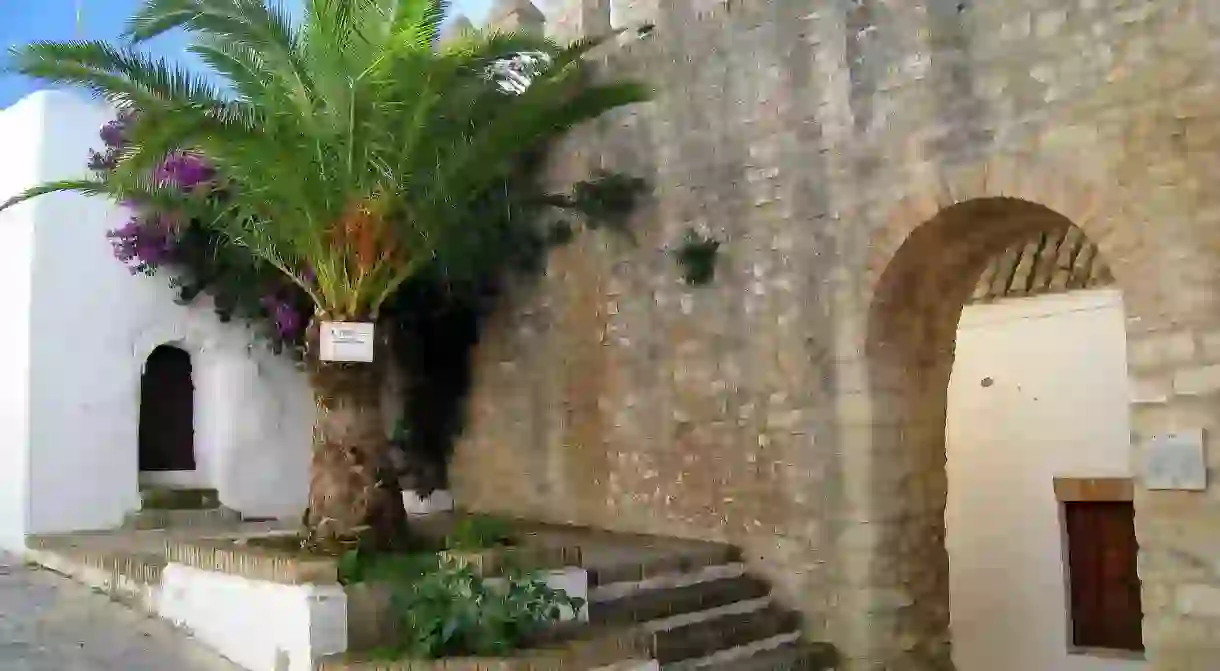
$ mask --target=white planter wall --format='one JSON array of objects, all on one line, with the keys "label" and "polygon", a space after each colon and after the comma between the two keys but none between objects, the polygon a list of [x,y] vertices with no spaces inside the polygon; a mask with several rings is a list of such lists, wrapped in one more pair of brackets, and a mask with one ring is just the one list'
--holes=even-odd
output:
[{"label": "white planter wall", "polygon": [[[346,594],[339,585],[283,585],[198,569],[171,563],[163,572],[161,584],[152,595],[152,608],[158,615],[191,632],[198,640],[249,671],[311,671],[320,657],[345,652],[348,645]],[[544,581],[552,587],[565,590],[569,596],[588,599],[587,572],[575,567],[547,572]],[[587,605],[580,613],[566,612],[562,619],[588,621]]]},{"label": "white planter wall", "polygon": [[176,625],[187,629],[200,641],[249,671],[313,671],[316,661],[324,656],[344,652],[347,646],[346,597],[340,585],[285,585],[253,580],[227,574],[200,570],[178,564],[171,564],[164,570],[155,612]]}]

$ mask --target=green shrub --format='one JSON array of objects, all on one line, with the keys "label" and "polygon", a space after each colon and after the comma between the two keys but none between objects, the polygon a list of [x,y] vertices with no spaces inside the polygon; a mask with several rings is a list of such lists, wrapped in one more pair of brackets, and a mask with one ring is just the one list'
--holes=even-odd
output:
[{"label": "green shrub", "polygon": [[338,564],[338,577],[341,584],[349,585],[370,582],[393,584],[397,585],[414,583],[426,575],[437,570],[440,558],[434,553],[428,552],[412,554],[383,554],[371,553],[358,550],[350,550],[340,557]]},{"label": "green shrub", "polygon": [[499,656],[518,648],[533,634],[559,621],[566,607],[578,611],[583,607],[583,600],[569,597],[565,592],[551,588],[539,579],[526,576],[513,576],[498,584],[481,577],[468,566],[446,562],[414,584],[394,592],[394,609],[401,619],[403,638],[399,652],[412,657],[435,658],[458,656]]},{"label": "green shrub", "polygon": [[507,521],[500,518],[488,516],[473,516],[461,518],[446,539],[446,549],[461,551],[476,551],[511,544],[513,537],[511,524]]},{"label": "green shrub", "polygon": [[585,600],[568,596],[564,591],[553,588],[534,575],[515,574],[500,580],[485,579],[469,566],[430,553],[411,555],[367,555],[353,551],[344,556],[340,563],[341,580],[346,584],[373,582],[384,584],[392,590],[393,615],[399,619],[401,638],[398,644],[375,651],[377,658],[438,658],[464,656],[501,656],[524,645],[531,636],[560,621],[566,611],[580,612]]}]

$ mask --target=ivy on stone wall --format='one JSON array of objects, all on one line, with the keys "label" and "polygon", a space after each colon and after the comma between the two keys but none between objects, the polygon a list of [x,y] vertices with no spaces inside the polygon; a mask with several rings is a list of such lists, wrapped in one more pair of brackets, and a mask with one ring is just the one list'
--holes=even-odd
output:
[{"label": "ivy on stone wall", "polygon": [[699,286],[708,284],[714,279],[717,260],[721,242],[712,238],[705,236],[692,229],[688,229],[682,242],[674,252],[683,274],[683,279],[688,285]]}]

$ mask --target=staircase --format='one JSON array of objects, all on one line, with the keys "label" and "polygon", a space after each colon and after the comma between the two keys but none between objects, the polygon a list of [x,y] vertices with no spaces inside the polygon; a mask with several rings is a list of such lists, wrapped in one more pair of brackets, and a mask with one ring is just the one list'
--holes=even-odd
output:
[{"label": "staircase", "polygon": [[233,528],[243,520],[239,512],[222,506],[216,489],[164,487],[142,487],[141,492],[141,509],[127,515],[124,526],[129,529],[142,530],[180,528]]},{"label": "staircase", "polygon": [[[449,660],[434,663],[380,658],[368,645],[320,661],[322,671],[403,671],[423,669],[461,671],[492,668],[514,671],[816,671],[836,668],[836,653],[830,645],[810,642],[802,634],[800,618],[774,601],[769,583],[749,573],[737,549],[729,545],[549,526],[539,529],[537,543],[576,548],[588,581],[588,622],[571,621],[546,632],[508,658],[497,660]],[[150,488],[142,491],[142,508],[128,519],[130,529],[112,532],[73,534],[30,538],[30,556],[43,564],[95,586],[120,599],[146,609],[157,600],[167,539],[213,534],[264,535],[280,527],[278,523],[242,522],[240,514],[221,505],[215,490]]]},{"label": "staircase", "polygon": [[509,671],[813,671],[835,669],[837,661],[833,646],[805,641],[799,616],[774,602],[768,583],[750,574],[737,549],[726,545],[576,529],[550,527],[541,532],[537,542],[580,548],[581,562],[588,579],[588,622],[568,621],[537,636],[514,655],[502,660],[457,659],[441,662],[378,659],[366,649],[355,649],[322,661],[321,671],[401,671],[434,670],[474,671],[494,668]]},{"label": "staircase", "polygon": [[831,646],[804,642],[798,616],[773,602],[769,584],[749,574],[732,547],[703,544],[637,564],[622,564],[590,568],[589,617],[594,628],[632,628],[663,671],[784,671],[834,669],[835,660]]}]

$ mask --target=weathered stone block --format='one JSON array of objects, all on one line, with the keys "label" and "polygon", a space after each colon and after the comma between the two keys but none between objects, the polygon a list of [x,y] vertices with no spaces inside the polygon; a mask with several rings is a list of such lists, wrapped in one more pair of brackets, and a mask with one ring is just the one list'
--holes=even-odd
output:
[{"label": "weathered stone block", "polygon": [[1130,340],[1128,344],[1128,364],[1134,370],[1147,370],[1190,362],[1196,356],[1196,348],[1193,335],[1189,331],[1166,334],[1157,334]]},{"label": "weathered stone block", "polygon": [[1164,404],[1168,402],[1174,393],[1174,378],[1167,374],[1158,375],[1150,374],[1140,375],[1134,374],[1129,377],[1130,397],[1131,403],[1137,405],[1149,405]]},{"label": "weathered stone block", "polygon": [[1175,372],[1173,379],[1173,385],[1175,393],[1188,396],[1196,396],[1212,394],[1220,390],[1220,365],[1184,369]]}]

